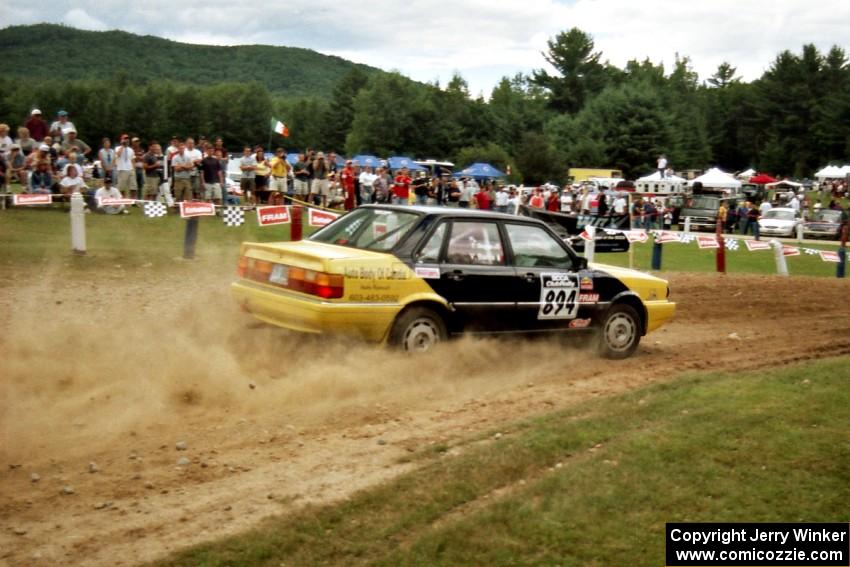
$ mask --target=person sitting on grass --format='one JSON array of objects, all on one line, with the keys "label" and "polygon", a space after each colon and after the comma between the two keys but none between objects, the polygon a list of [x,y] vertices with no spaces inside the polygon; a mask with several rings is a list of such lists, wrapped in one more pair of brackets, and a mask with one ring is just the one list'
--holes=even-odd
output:
[{"label": "person sitting on grass", "polygon": [[73,163],[69,163],[64,170],[64,175],[59,184],[60,191],[63,195],[68,196],[78,192],[85,195],[87,187],[83,178],[80,172],[79,166]]},{"label": "person sitting on grass", "polygon": [[29,193],[46,194],[52,194],[53,181],[50,169],[49,162],[46,160],[39,160],[36,164],[35,170],[32,173],[29,180]]},{"label": "person sitting on grass", "polygon": [[130,214],[124,205],[101,205],[101,199],[119,199],[123,197],[121,193],[117,188],[113,187],[111,178],[104,178],[102,187],[95,192],[96,212],[107,214]]},{"label": "person sitting on grass", "polygon": [[8,170],[7,177],[7,182],[12,183],[17,182],[24,188],[27,183],[26,158],[21,148],[17,144],[13,144],[10,150],[10,154],[7,161]]}]

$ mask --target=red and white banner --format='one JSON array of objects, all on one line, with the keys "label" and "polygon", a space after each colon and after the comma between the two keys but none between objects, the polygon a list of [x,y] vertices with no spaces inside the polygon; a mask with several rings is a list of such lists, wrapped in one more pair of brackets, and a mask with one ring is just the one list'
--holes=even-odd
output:
[{"label": "red and white banner", "polygon": [[661,244],[671,242],[681,242],[679,235],[676,233],[668,231],[657,231],[655,237],[655,242]]},{"label": "red and white banner", "polygon": [[589,241],[593,240],[589,233],[585,230],[583,230],[579,235],[579,236],[582,240]]},{"label": "red and white banner", "polygon": [[716,236],[697,236],[697,242],[700,249],[716,249],[720,247],[718,240]]},{"label": "red and white banner", "polygon": [[769,250],[772,246],[768,243],[770,242],[751,240],[744,240],[747,247],[748,251]]},{"label": "red and white banner", "polygon": [[133,199],[117,198],[101,198],[97,200],[100,207],[109,206],[122,206],[120,205],[128,206],[132,205],[137,201]]},{"label": "red and white banner", "polygon": [[801,253],[799,248],[790,246],[783,246],[783,255],[786,256],[799,256]]},{"label": "red and white banner", "polygon": [[630,230],[626,231],[623,231],[629,243],[636,243],[634,242],[646,243],[648,240],[648,235],[646,231],[642,230]]},{"label": "red and white banner", "polygon": [[310,226],[319,227],[323,227],[329,224],[341,215],[311,208],[309,211],[309,217],[308,221]]},{"label": "red and white banner", "polygon": [[52,194],[15,194],[13,197],[13,202],[15,206],[51,204],[52,202]]},{"label": "red and white banner", "polygon": [[820,250],[819,254],[821,258],[824,262],[830,262],[839,263],[840,261],[838,253],[833,251],[826,251]]},{"label": "red and white banner", "polygon": [[180,214],[182,218],[187,218],[203,216],[215,216],[215,205],[212,203],[187,201],[189,202],[180,202]]},{"label": "red and white banner", "polygon": [[258,207],[256,211],[257,215],[258,223],[261,226],[270,226],[274,225],[287,224],[291,222],[289,207],[281,205],[279,206],[272,206]]}]

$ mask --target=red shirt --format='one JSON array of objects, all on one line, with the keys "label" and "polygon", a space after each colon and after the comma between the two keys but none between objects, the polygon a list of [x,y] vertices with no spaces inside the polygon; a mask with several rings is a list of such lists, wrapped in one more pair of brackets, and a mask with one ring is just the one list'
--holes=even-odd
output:
[{"label": "red shirt", "polygon": [[547,203],[547,210],[551,211],[560,212],[560,202],[557,193],[552,193]]},{"label": "red shirt", "polygon": [[478,208],[482,210],[486,210],[490,209],[490,205],[491,201],[490,197],[486,190],[481,189],[476,195],[476,199]]},{"label": "red shirt", "polygon": [[529,205],[532,207],[539,208],[543,208],[544,204],[544,200],[541,194],[535,194],[530,198]]},{"label": "red shirt", "polygon": [[412,181],[410,177],[400,174],[395,177],[393,188],[393,194],[397,197],[403,199],[407,199],[409,195],[409,186]]},{"label": "red shirt", "polygon": [[346,210],[352,210],[355,206],[355,196],[354,194],[355,182],[354,170],[347,166],[341,171],[341,183],[345,193],[345,200],[344,205]]},{"label": "red shirt", "polygon": [[37,116],[32,116],[25,122],[25,126],[29,131],[31,137],[37,141],[41,142],[48,133],[48,125],[41,117],[36,115]]}]

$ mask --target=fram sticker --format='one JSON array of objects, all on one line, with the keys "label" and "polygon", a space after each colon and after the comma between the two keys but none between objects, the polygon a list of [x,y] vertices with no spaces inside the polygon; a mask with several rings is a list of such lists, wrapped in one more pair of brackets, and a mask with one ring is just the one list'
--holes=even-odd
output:
[{"label": "fram sticker", "polygon": [[570,328],[587,328],[591,323],[591,319],[588,318],[584,319],[576,319],[571,321],[569,325]]},{"label": "fram sticker", "polygon": [[289,206],[269,206],[265,207],[258,207],[256,211],[258,219],[258,224],[261,226],[268,226],[291,223],[290,222]]},{"label": "fram sticker", "polygon": [[598,293],[581,293],[578,297],[578,303],[594,303],[598,302],[600,297]]},{"label": "fram sticker", "polygon": [[419,267],[415,267],[415,275],[424,279],[440,279],[440,272],[439,268]]},{"label": "fram sticker", "polygon": [[310,208],[309,213],[308,222],[310,226],[321,227],[328,225],[341,215]]},{"label": "fram sticker", "polygon": [[745,243],[749,251],[763,250],[767,250],[771,248],[770,243],[763,241],[749,240],[745,240]]},{"label": "fram sticker", "polygon": [[14,205],[29,205],[52,204],[52,194],[15,194],[13,197],[13,201]]}]

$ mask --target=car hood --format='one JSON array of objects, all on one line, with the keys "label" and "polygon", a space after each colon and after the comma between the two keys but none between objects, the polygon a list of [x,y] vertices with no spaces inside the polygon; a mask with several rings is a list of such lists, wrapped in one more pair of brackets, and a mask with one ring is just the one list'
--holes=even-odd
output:
[{"label": "car hood", "polygon": [[622,281],[630,290],[635,292],[645,301],[662,300],[666,299],[668,284],[667,280],[635,270],[603,264],[592,263],[588,265],[590,269],[606,273]]},{"label": "car hood", "polygon": [[791,227],[795,225],[797,221],[786,220],[780,219],[762,219],[758,222],[761,224],[779,227]]}]

